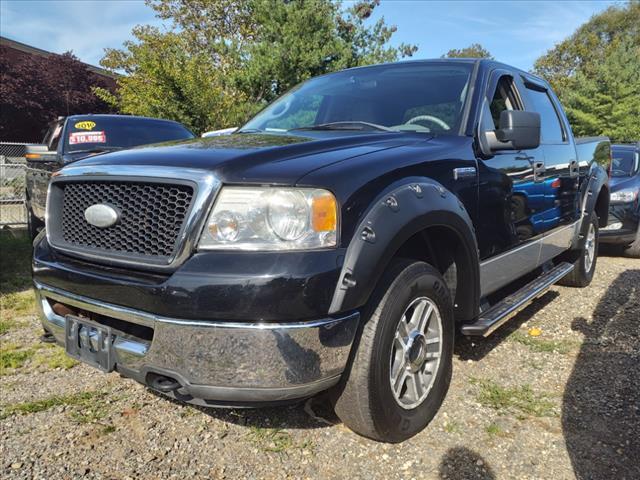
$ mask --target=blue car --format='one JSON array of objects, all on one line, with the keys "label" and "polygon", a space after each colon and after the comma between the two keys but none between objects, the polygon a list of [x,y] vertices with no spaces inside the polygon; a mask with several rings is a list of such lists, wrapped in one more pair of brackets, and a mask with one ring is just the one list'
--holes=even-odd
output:
[{"label": "blue car", "polygon": [[640,142],[633,144],[612,145],[612,160],[610,174],[610,205],[608,225],[600,231],[600,242],[622,246],[626,254],[635,258],[640,258],[640,201],[639,197],[640,183]]}]

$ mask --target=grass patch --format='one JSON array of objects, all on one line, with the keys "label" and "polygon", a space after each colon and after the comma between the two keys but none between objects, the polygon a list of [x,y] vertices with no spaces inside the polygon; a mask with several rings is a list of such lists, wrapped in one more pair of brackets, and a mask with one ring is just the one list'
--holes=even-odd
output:
[{"label": "grass patch", "polygon": [[491,380],[473,379],[472,383],[478,386],[479,390],[476,397],[479,403],[502,413],[515,413],[518,418],[523,418],[523,416],[548,417],[557,416],[556,406],[554,402],[550,400],[550,396],[546,394],[534,392],[530,386],[526,385],[515,387],[504,387]]},{"label": "grass patch", "polygon": [[198,410],[190,406],[184,406],[182,407],[178,413],[178,414],[181,418],[185,418],[193,416],[197,414]]},{"label": "grass patch", "polygon": [[449,421],[444,424],[444,429],[446,433],[452,434],[457,433],[461,433],[462,429],[459,423],[455,421]]},{"label": "grass patch", "polygon": [[[0,318],[0,336],[19,326],[18,322],[14,321],[16,320]],[[2,313],[1,317],[5,316]]]},{"label": "grass patch", "polygon": [[13,374],[15,370],[27,367],[27,371],[36,369],[43,370],[48,370],[59,369],[67,370],[77,365],[80,363],[67,355],[64,349],[58,346],[49,344],[39,344],[32,348],[21,349],[17,344],[2,344],[0,348],[0,376],[4,376]]},{"label": "grass patch", "polygon": [[315,444],[311,441],[307,440],[300,444],[296,443],[288,432],[279,428],[269,428],[252,426],[248,435],[255,444],[263,451],[267,452],[284,453],[291,449],[295,449],[313,451]]},{"label": "grass patch", "polygon": [[15,317],[30,315],[35,313],[35,297],[33,291],[29,289],[25,291],[8,293],[9,294],[0,294],[0,319],[3,321],[13,322],[15,325]]},{"label": "grass patch", "polygon": [[43,366],[50,370],[61,368],[59,369],[67,370],[79,364],[79,362],[66,354],[65,350],[59,346],[51,344],[43,344],[38,353],[34,356],[33,363],[34,367],[39,367]]},{"label": "grass patch", "polygon": [[504,436],[507,434],[506,433],[501,426],[495,423],[490,423],[485,429],[486,433],[491,437],[497,437]]},{"label": "grass patch", "polygon": [[275,428],[254,427],[253,426],[249,434],[253,441],[258,444],[263,451],[281,453],[293,447],[294,443],[289,433],[281,429]]},{"label": "grass patch", "polygon": [[14,370],[20,368],[29,360],[33,357],[35,352],[33,350],[29,349],[20,350],[18,346],[13,344],[3,344],[0,348],[0,376],[7,375],[9,370]]},{"label": "grass patch", "polygon": [[105,394],[103,392],[89,391],[70,395],[62,396],[54,396],[36,401],[19,403],[4,405],[0,408],[0,419],[6,418],[13,415],[20,414],[31,414],[45,411],[58,406],[78,406],[82,407],[93,408],[94,401]]},{"label": "grass patch", "polygon": [[277,428],[269,428],[252,426],[249,435],[251,439],[262,451],[266,452],[285,453],[289,450],[294,449],[313,451],[314,446],[313,442],[308,441],[298,444],[294,441],[290,434],[284,430]]},{"label": "grass patch", "polygon": [[543,339],[538,337],[532,337],[517,331],[508,337],[511,340],[531,348],[534,352],[549,353],[555,353],[566,354],[572,351],[578,346],[578,342],[567,340],[559,340],[559,341]]},{"label": "grass patch", "polygon": [[86,404],[83,402],[80,409],[77,411],[71,412],[70,417],[76,422],[80,424],[98,423],[108,415],[109,411],[106,404],[98,402],[99,403],[91,402],[91,404]]},{"label": "grass patch", "polygon": [[101,432],[104,434],[108,434],[112,433],[116,431],[116,427],[112,425],[106,425],[102,428]]},{"label": "grass patch", "polygon": [[27,234],[20,234],[9,231],[0,231],[0,294],[4,295],[18,291],[23,290],[31,285],[31,276],[30,272],[31,260],[31,243]]}]

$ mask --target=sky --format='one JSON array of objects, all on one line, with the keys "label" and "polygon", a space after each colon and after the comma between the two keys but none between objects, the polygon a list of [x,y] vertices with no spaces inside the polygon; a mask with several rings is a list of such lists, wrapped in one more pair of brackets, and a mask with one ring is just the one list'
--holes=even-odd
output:
[{"label": "sky", "polygon": [[[606,0],[576,1],[464,1],[384,0],[376,10],[372,21],[383,16],[388,24],[396,25],[398,29],[390,44],[409,43],[418,45],[419,49],[414,58],[436,58],[453,48],[462,48],[473,43],[481,43],[497,60],[529,71],[538,57],[568,36],[593,15],[618,2]],[[0,35],[40,48],[58,53],[71,50],[80,60],[97,66],[106,48],[120,48],[124,41],[131,39],[131,29],[138,24],[149,24],[163,26],[143,0],[105,0],[101,1],[77,0],[50,1],[26,0],[0,0]]]}]

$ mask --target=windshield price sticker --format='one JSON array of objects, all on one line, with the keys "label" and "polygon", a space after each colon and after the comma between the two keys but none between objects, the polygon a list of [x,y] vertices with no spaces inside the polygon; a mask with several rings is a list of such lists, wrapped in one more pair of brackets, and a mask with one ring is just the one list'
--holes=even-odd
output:
[{"label": "windshield price sticker", "polygon": [[74,128],[81,130],[92,130],[96,125],[96,123],[92,121],[80,121],[82,122],[77,122],[74,126]]},{"label": "windshield price sticker", "polygon": [[69,144],[73,145],[77,144],[90,143],[107,143],[105,132],[103,131],[97,131],[95,132],[74,132],[70,134],[69,139]]}]

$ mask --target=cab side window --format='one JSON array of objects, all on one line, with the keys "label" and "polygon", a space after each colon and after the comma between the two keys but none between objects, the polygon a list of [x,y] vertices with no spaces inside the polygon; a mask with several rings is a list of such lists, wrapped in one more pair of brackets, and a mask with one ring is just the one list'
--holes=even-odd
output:
[{"label": "cab side window", "polygon": [[63,128],[63,123],[56,123],[47,134],[48,139],[46,137],[44,143],[48,145],[48,149],[51,151],[56,151],[61,137],[61,133]]},{"label": "cab side window", "polygon": [[527,85],[526,92],[528,97],[532,104],[533,110],[540,114],[541,128],[541,143],[548,144],[559,144],[565,142],[566,138],[556,110],[546,89],[540,87]]},{"label": "cab side window", "polygon": [[517,99],[514,88],[512,78],[508,76],[503,76],[499,80],[490,105],[490,110],[494,125],[494,129],[499,128],[500,115],[503,110],[519,110]]},{"label": "cab side window", "polygon": [[[481,126],[482,130],[487,131],[499,129],[499,124],[501,112],[507,110],[521,110],[520,106],[513,82],[513,79],[509,76],[505,75],[500,78],[497,84],[492,96],[486,98],[484,108],[482,109]],[[491,99],[490,103],[487,98]]]}]

